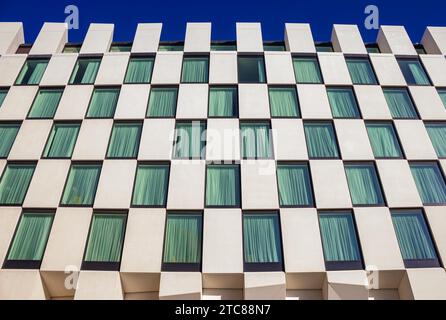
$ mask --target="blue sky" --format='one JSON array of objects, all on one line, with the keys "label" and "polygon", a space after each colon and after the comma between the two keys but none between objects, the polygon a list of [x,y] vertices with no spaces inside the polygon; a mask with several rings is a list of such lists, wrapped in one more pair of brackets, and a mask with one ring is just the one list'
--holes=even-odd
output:
[{"label": "blue sky", "polygon": [[235,22],[261,22],[264,40],[283,40],[285,22],[311,22],[315,41],[330,41],[332,24],[337,23],[359,24],[365,42],[375,42],[377,30],[366,30],[364,26],[364,8],[371,3],[379,7],[380,13],[380,24],[405,25],[414,43],[420,41],[426,26],[446,26],[446,1],[442,0],[405,1],[397,0],[380,1],[376,0],[340,0],[336,1],[306,0],[264,0],[209,0],[205,1],[191,0],[160,0],[132,1],[128,0],[110,1],[101,0],[59,1],[42,0],[36,1],[18,0],[0,0],[0,21],[23,21],[25,28],[25,40],[32,44],[44,22],[63,22],[66,16],[64,12],[65,6],[73,4],[78,6],[80,13],[80,29],[69,31],[69,42],[82,42],[90,22],[115,24],[114,41],[132,41],[138,22],[163,22],[162,40],[184,40],[186,22],[213,22],[212,38],[216,40],[235,39]]}]

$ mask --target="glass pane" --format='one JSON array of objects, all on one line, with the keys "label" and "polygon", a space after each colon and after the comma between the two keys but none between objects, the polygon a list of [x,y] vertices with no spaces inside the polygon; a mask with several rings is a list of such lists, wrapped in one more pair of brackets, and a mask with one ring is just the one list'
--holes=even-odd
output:
[{"label": "glass pane", "polygon": [[107,157],[112,158],[136,158],[138,153],[142,129],[142,125],[138,123],[115,123],[113,127],[108,150]]},{"label": "glass pane", "polygon": [[107,88],[96,88],[94,90],[87,114],[87,118],[113,118],[117,104],[118,99],[120,91],[119,89]]},{"label": "glass pane", "polygon": [[152,88],[150,94],[147,116],[150,117],[175,117],[176,112],[178,88]]},{"label": "glass pane", "polygon": [[27,60],[22,68],[20,73],[17,79],[15,84],[20,85],[37,85],[39,84],[48,64],[48,59],[42,59],[36,60]]},{"label": "glass pane", "polygon": [[269,90],[269,97],[271,109],[271,113],[272,117],[299,117],[300,115],[298,101],[297,93],[295,88],[288,88],[270,87]]},{"label": "glass pane", "polygon": [[307,144],[309,154],[311,158],[339,158],[339,155],[335,133],[332,123],[318,123],[305,123],[304,128]]},{"label": "glass pane", "polygon": [[242,155],[244,159],[267,159],[271,158],[273,154],[272,147],[272,138],[270,134],[270,125],[267,123],[245,123],[240,125],[241,131]]},{"label": "glass pane", "polygon": [[205,128],[206,128],[205,124],[198,121],[191,123],[177,123],[175,133],[174,154],[174,158],[178,158],[189,159],[193,158],[204,159],[205,155],[205,141],[206,143]]},{"label": "glass pane", "polygon": [[207,57],[185,57],[183,61],[183,65],[181,83],[204,83],[208,82],[208,78],[209,60]]},{"label": "glass pane", "polygon": [[18,132],[20,128],[20,124],[0,123],[0,158],[7,158],[9,154],[11,148],[14,142]]},{"label": "glass pane", "polygon": [[1,107],[6,96],[8,91],[6,90],[0,90],[0,107]]},{"label": "glass pane", "polygon": [[446,204],[446,187],[444,179],[439,168],[437,164],[423,163],[414,163],[410,165],[412,173],[418,189],[418,191],[422,200],[423,204],[427,205],[430,204]]},{"label": "glass pane", "polygon": [[391,123],[368,123],[366,125],[368,134],[374,154],[376,158],[402,158],[402,151],[397,138],[396,133]]},{"label": "glass pane", "polygon": [[237,51],[236,46],[236,44],[211,44],[211,51]]},{"label": "glass pane", "polygon": [[264,51],[286,51],[285,44],[281,43],[278,43],[274,44],[265,44],[263,45],[264,49]]},{"label": "glass pane", "polygon": [[40,89],[37,94],[29,113],[28,118],[43,118],[48,119],[53,118],[55,114],[61,98],[63,93],[63,90],[44,89]]},{"label": "glass pane", "polygon": [[63,53],[79,53],[81,48],[80,46],[67,46],[63,49]]},{"label": "glass pane", "polygon": [[206,186],[206,206],[240,206],[240,185],[239,168],[235,165],[210,165],[207,167]]},{"label": "glass pane", "polygon": [[138,166],[133,195],[132,205],[139,206],[166,206],[166,201],[169,173],[169,165],[157,165],[143,164]]},{"label": "glass pane", "polygon": [[184,45],[182,44],[175,44],[171,45],[159,45],[159,47],[158,51],[183,51],[184,47]]},{"label": "glass pane", "polygon": [[2,177],[0,183],[0,205],[21,205],[23,202],[26,194],[35,169],[35,165],[21,164],[8,164],[5,169]]},{"label": "glass pane", "polygon": [[426,124],[426,128],[427,130],[433,145],[437,153],[438,157],[442,158],[446,156],[446,124],[444,123],[429,123],[431,124]]},{"label": "glass pane", "polygon": [[209,117],[237,117],[238,113],[238,104],[237,87],[211,87],[209,94]]},{"label": "glass pane", "polygon": [[366,48],[368,53],[380,53],[380,51],[378,47],[368,47]]},{"label": "glass pane", "polygon": [[378,84],[373,70],[371,66],[369,61],[365,59],[346,59],[347,64],[352,81],[355,84]]},{"label": "glass pane", "polygon": [[150,83],[151,79],[154,62],[154,58],[141,57],[135,58],[135,57],[130,59],[127,71],[125,78],[125,83]]},{"label": "glass pane", "polygon": [[242,56],[238,56],[238,73],[239,83],[265,83],[266,81],[265,69],[264,60],[263,56],[254,57]]},{"label": "glass pane", "polygon": [[309,206],[313,205],[313,197],[308,166],[305,164],[292,164],[286,165],[282,164],[278,165],[277,172],[278,185],[280,202],[280,206]]},{"label": "glass pane", "polygon": [[349,164],[345,165],[345,169],[348,183],[353,205],[384,205],[384,202],[380,184],[377,175],[376,171],[374,166],[369,164]]},{"label": "glass pane", "polygon": [[384,94],[391,113],[393,118],[400,119],[398,118],[405,119],[414,119],[418,118],[416,111],[409,94],[406,89],[384,89]]},{"label": "glass pane", "polygon": [[445,107],[446,109],[446,90],[438,90],[438,92],[443,103],[443,104]]},{"label": "glass pane", "polygon": [[334,118],[360,118],[359,110],[356,101],[354,94],[352,89],[346,88],[329,88],[327,90],[329,101]]},{"label": "glass pane", "polygon": [[65,188],[62,200],[62,205],[91,206],[93,203],[101,169],[101,165],[87,165],[72,165]]},{"label": "glass pane", "polygon": [[77,62],[70,79],[70,84],[93,84],[95,81],[97,73],[98,72],[101,60],[100,58],[95,58],[93,59],[79,59]]},{"label": "glass pane", "polygon": [[77,138],[80,127],[80,124],[61,124],[59,123],[54,125],[51,133],[46,145],[44,152],[44,157],[49,158],[71,158]]},{"label": "glass pane", "polygon": [[421,64],[418,60],[413,60],[403,59],[398,61],[399,65],[408,85],[430,85],[430,81]]},{"label": "glass pane", "polygon": [[317,45],[315,46],[316,48],[316,52],[332,52],[334,51],[332,46],[330,45]]},{"label": "glass pane", "polygon": [[298,83],[322,83],[322,77],[317,58],[307,57],[295,57],[293,59],[294,71],[297,84]]},{"label": "glass pane", "polygon": [[112,45],[110,49],[110,52],[130,52],[132,48],[132,45]]}]

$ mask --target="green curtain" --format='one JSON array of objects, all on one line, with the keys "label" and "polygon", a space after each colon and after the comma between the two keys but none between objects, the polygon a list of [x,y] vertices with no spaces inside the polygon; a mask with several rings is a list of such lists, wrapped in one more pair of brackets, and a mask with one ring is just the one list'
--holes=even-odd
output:
[{"label": "green curtain", "polygon": [[266,83],[265,67],[264,60],[263,56],[238,56],[238,73],[239,83]]},{"label": "green curtain", "polygon": [[95,196],[101,169],[101,165],[75,164],[71,168],[62,199],[62,205],[91,206],[93,203]]},{"label": "green curtain", "polygon": [[9,154],[11,148],[14,142],[18,132],[20,128],[20,124],[13,124],[3,123],[5,124],[0,124],[0,158],[7,158]]},{"label": "green curtain", "polygon": [[107,156],[110,158],[135,158],[137,157],[142,129],[142,125],[138,123],[116,123],[113,128],[108,151]]},{"label": "green curtain", "polygon": [[119,262],[121,259],[121,255],[124,239],[126,219],[126,215],[122,214],[94,214],[84,260],[88,262]]},{"label": "green curtain", "polygon": [[53,128],[45,148],[44,151],[44,157],[49,158],[71,158],[72,153],[75,145],[80,127],[80,124],[66,124],[56,123]]},{"label": "green curtain", "polygon": [[165,239],[164,254],[163,263],[201,263],[202,229],[202,218],[201,214],[173,214],[171,213],[167,215],[167,221]]},{"label": "green curtain", "polygon": [[6,90],[0,90],[0,107],[1,107],[4,100],[6,96],[8,91]]},{"label": "green curtain", "polygon": [[369,61],[365,59],[346,59],[347,64],[348,68],[353,84],[377,84],[377,81],[375,77],[374,72],[371,66]]},{"label": "green curtain", "polygon": [[267,123],[245,123],[240,125],[241,131],[242,153],[243,159],[267,159],[272,157],[272,138],[270,135],[270,125]]},{"label": "green curtain", "polygon": [[[438,90],[438,92],[445,108],[446,108],[446,90]],[[1,106],[1,101],[0,104]]]},{"label": "green curtain", "polygon": [[24,199],[33,175],[35,169],[35,165],[21,164],[8,164],[3,174],[3,176],[0,182],[0,205],[21,205]]},{"label": "green curtain", "polygon": [[239,167],[236,165],[210,165],[207,167],[206,184],[206,206],[240,206],[240,184]]},{"label": "green curtain", "polygon": [[209,94],[209,117],[237,117],[238,111],[238,106],[237,87],[211,87]]},{"label": "green curtain", "polygon": [[7,260],[41,261],[43,257],[50,231],[54,215],[53,214],[31,213],[24,213],[21,218],[13,241],[8,256]]},{"label": "green curtain", "polygon": [[366,126],[368,134],[375,157],[380,158],[398,158],[402,157],[402,152],[394,129],[392,123],[367,123]]},{"label": "green curtain", "polygon": [[175,117],[176,112],[178,88],[152,88],[150,93],[150,97],[148,105],[147,116],[150,117]]},{"label": "green curtain", "polygon": [[430,85],[430,81],[421,64],[418,60],[400,59],[402,60],[398,60],[399,65],[408,85]]},{"label": "green curtain", "polygon": [[127,71],[125,78],[125,83],[150,83],[154,62],[154,58],[140,57],[135,57],[130,59]]},{"label": "green curtain", "polygon": [[393,118],[400,118],[415,119],[418,117],[415,108],[409,95],[406,89],[383,89],[386,100]]},{"label": "green curtain", "polygon": [[205,123],[196,121],[197,122],[181,123],[177,123],[175,131],[174,158],[181,158],[185,159],[198,158],[204,158],[205,154],[205,144],[206,140],[205,133]]},{"label": "green curtain", "polygon": [[87,114],[87,118],[113,118],[117,104],[118,99],[120,91],[119,89],[107,88],[96,88],[93,93]]},{"label": "green curtain", "polygon": [[342,213],[326,214],[325,213],[319,215],[320,228],[325,261],[329,262],[342,261],[360,261],[360,256],[359,249],[352,215],[349,213]]},{"label": "green curtain", "polygon": [[260,214],[243,214],[243,231],[244,253],[244,257],[245,263],[278,263],[282,261],[280,231],[278,215],[274,213],[270,214],[266,213]]},{"label": "green curtain", "polygon": [[313,198],[309,173],[308,165],[304,164],[279,164],[277,168],[277,174],[280,204],[282,206],[309,206],[313,205]]},{"label": "green curtain", "polygon": [[158,165],[142,164],[138,166],[135,183],[132,204],[136,206],[165,206],[168,185],[169,171],[169,165]]},{"label": "green curtain", "polygon": [[356,101],[354,94],[352,89],[346,88],[328,88],[327,91],[329,101],[334,118],[360,118],[359,110]]},{"label": "green curtain", "polygon": [[410,165],[412,173],[418,189],[418,191],[422,200],[423,204],[427,205],[430,204],[446,204],[446,185],[443,177],[439,168],[437,164],[423,163],[414,163]]},{"label": "green curtain", "polygon": [[353,205],[384,205],[384,201],[380,185],[374,165],[368,164],[346,164],[345,169],[348,183]]},{"label": "green curtain", "polygon": [[16,85],[37,85],[40,83],[49,61],[48,59],[42,59],[36,60],[27,60],[24,65],[16,81]]},{"label": "green curtain", "polygon": [[183,63],[182,75],[181,80],[182,83],[204,83],[208,82],[208,71],[209,57],[185,57]]},{"label": "green curtain", "polygon": [[28,116],[30,118],[53,118],[56,112],[59,103],[62,96],[63,90],[55,89],[40,89],[37,94],[32,106],[30,112]]},{"label": "green curtain", "polygon": [[331,123],[313,122],[315,123],[305,123],[304,126],[305,134],[307,142],[308,150],[310,158],[338,158],[339,156],[335,134],[333,126]]},{"label": "green curtain", "polygon": [[444,123],[429,123],[431,124],[426,124],[426,128],[427,130],[433,145],[437,153],[438,157],[442,158],[446,157],[446,124]]},{"label": "green curtain", "polygon": [[84,58],[82,59],[78,59],[72,75],[70,79],[70,84],[92,84],[95,82],[96,76],[100,66],[101,60],[100,58]]},{"label": "green curtain", "polygon": [[317,58],[309,57],[294,57],[293,60],[294,71],[297,84],[298,83],[322,83],[322,77]]},{"label": "green curtain", "polygon": [[271,113],[272,117],[299,117],[300,115],[298,101],[297,93],[295,88],[289,88],[269,87],[269,97],[271,109]]},{"label": "green curtain", "polygon": [[437,259],[437,257],[434,246],[429,233],[428,228],[421,212],[422,211],[406,211],[408,212],[392,213],[392,219],[402,256],[404,260],[414,260]]}]

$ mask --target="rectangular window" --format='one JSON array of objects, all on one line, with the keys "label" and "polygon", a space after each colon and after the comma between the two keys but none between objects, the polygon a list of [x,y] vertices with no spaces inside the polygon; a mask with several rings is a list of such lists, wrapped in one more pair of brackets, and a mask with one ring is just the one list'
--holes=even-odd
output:
[{"label": "rectangular window", "polygon": [[108,158],[136,158],[139,150],[140,141],[142,130],[142,124],[133,122],[119,122],[114,124],[109,144],[107,155]]},{"label": "rectangular window", "polygon": [[46,158],[71,158],[77,138],[80,127],[80,124],[74,123],[55,123],[53,127],[50,135],[45,147],[43,156]]},{"label": "rectangular window", "polygon": [[154,62],[154,57],[131,57],[128,66],[125,78],[124,83],[128,84],[129,83],[150,83],[151,79]]},{"label": "rectangular window", "polygon": [[0,205],[13,206],[11,205],[21,206],[24,200],[35,169],[35,164],[7,164],[0,181]]},{"label": "rectangular window", "polygon": [[269,87],[269,97],[271,113],[271,117],[283,117],[285,118],[300,117],[300,113],[297,92],[295,87]]},{"label": "rectangular window", "polygon": [[1,107],[6,96],[8,92],[8,90],[4,89],[0,89],[0,107]]},{"label": "rectangular window", "polygon": [[331,122],[304,122],[304,128],[307,145],[308,150],[310,158],[314,159],[321,158],[330,158],[335,159],[340,157],[335,133],[333,125]]},{"label": "rectangular window", "polygon": [[273,157],[273,145],[271,133],[271,128],[269,123],[256,122],[254,123],[241,123],[240,127],[242,154],[243,159],[269,159]]},{"label": "rectangular window", "polygon": [[204,122],[196,121],[191,122],[181,122],[176,124],[174,146],[174,158],[181,159],[205,159],[205,153],[206,137],[205,135],[206,125]]},{"label": "rectangular window", "polygon": [[321,212],[319,215],[319,222],[323,249],[326,268],[328,271],[341,270],[354,270],[363,269],[362,261],[359,246],[355,225],[351,212]]},{"label": "rectangular window", "polygon": [[244,259],[244,272],[261,271],[283,271],[282,248],[281,235],[280,230],[279,217],[276,212],[266,213],[243,213],[243,237]]},{"label": "rectangular window", "polygon": [[185,56],[183,60],[183,63],[181,81],[183,83],[208,83],[209,57],[189,57]]},{"label": "rectangular window", "polygon": [[120,88],[95,88],[89,105],[86,118],[113,118],[114,116],[120,92]]},{"label": "rectangular window", "polygon": [[171,118],[175,117],[177,104],[178,88],[176,87],[152,87],[150,92],[150,96],[148,104],[147,115],[148,117],[159,118]]},{"label": "rectangular window", "polygon": [[354,58],[346,58],[347,65],[353,84],[360,84],[371,85],[378,84],[377,80],[372,67],[368,59]]},{"label": "rectangular window", "polygon": [[411,163],[410,165],[411,171],[415,181],[419,194],[424,205],[431,205],[446,204],[446,185],[440,169],[436,163]]},{"label": "rectangular window", "polygon": [[24,212],[21,217],[8,253],[4,266],[5,268],[14,269],[39,269],[45,250],[50,232],[54,216],[54,213],[42,212]]},{"label": "rectangular window", "polygon": [[386,100],[393,118],[396,119],[417,119],[418,117],[415,107],[409,94],[407,89],[383,89]]},{"label": "rectangular window", "polygon": [[79,53],[81,48],[81,45],[66,45],[63,50],[63,53]]},{"label": "rectangular window", "polygon": [[183,51],[184,47],[184,43],[182,42],[178,42],[180,43],[173,43],[165,44],[167,43],[161,44],[159,46],[158,51],[162,52],[171,51]]},{"label": "rectangular window", "polygon": [[384,206],[384,200],[381,187],[374,164],[363,163],[351,164],[345,164],[345,170],[348,184],[353,205],[356,206]]},{"label": "rectangular window", "polygon": [[165,207],[167,199],[167,192],[169,177],[169,164],[139,164],[137,170],[132,200],[132,206],[151,207]]},{"label": "rectangular window", "polygon": [[237,87],[233,86],[229,87],[218,86],[216,87],[210,87],[209,94],[209,117],[221,117],[232,118],[238,116],[238,98]]},{"label": "rectangular window", "polygon": [[37,85],[39,84],[48,65],[49,59],[28,59],[25,63],[21,70],[19,75],[15,83],[17,85]]},{"label": "rectangular window", "polygon": [[236,42],[229,41],[226,41],[222,42],[212,42],[211,45],[211,51],[237,51],[237,49]]},{"label": "rectangular window", "polygon": [[431,85],[430,81],[424,69],[419,60],[415,59],[398,59],[398,63],[408,85]]},{"label": "rectangular window", "polygon": [[265,65],[263,56],[238,56],[238,75],[239,83],[266,83]]},{"label": "rectangular window", "polygon": [[434,147],[439,158],[445,158],[446,156],[446,123],[442,122],[443,123],[427,123],[426,126],[427,131],[430,137],[432,143]]},{"label": "rectangular window", "polygon": [[322,76],[317,58],[315,57],[294,57],[293,60],[294,71],[297,84],[298,83],[309,83],[318,84],[322,83]]},{"label": "rectangular window", "polygon": [[402,158],[403,156],[402,149],[399,142],[397,137],[396,132],[391,122],[375,122],[371,123],[366,123],[366,126],[369,138],[375,158]]},{"label": "rectangular window", "polygon": [[112,44],[110,48],[110,52],[131,52],[132,46],[131,42],[130,44]]},{"label": "rectangular window", "polygon": [[399,211],[392,211],[392,220],[402,256],[406,268],[416,268],[441,267],[437,257],[436,250],[423,214],[421,210],[407,210]]},{"label": "rectangular window", "polygon": [[331,43],[320,43],[315,45],[316,51],[317,52],[334,52],[333,47]]},{"label": "rectangular window", "polygon": [[263,44],[264,50],[265,51],[282,51],[280,52],[286,51],[285,43],[283,42],[266,42]]},{"label": "rectangular window", "polygon": [[445,108],[446,108],[446,89],[438,89],[438,94],[439,94]]},{"label": "rectangular window", "polygon": [[366,49],[369,54],[371,53],[373,54],[377,53],[381,53],[379,48],[377,44],[368,44],[367,46],[366,44]]},{"label": "rectangular window", "polygon": [[0,123],[0,159],[3,158],[7,158],[9,154],[11,148],[14,142],[18,132],[20,128],[20,124],[16,123]]},{"label": "rectangular window", "polygon": [[35,98],[27,118],[36,119],[53,119],[63,93],[63,89],[39,89],[39,90]]},{"label": "rectangular window", "polygon": [[240,207],[240,171],[238,165],[208,165],[206,173],[206,207]]},{"label": "rectangular window", "polygon": [[163,262],[162,271],[201,271],[202,243],[202,213],[168,213],[166,224],[164,245]]},{"label": "rectangular window", "polygon": [[327,88],[327,92],[332,113],[334,118],[360,118],[359,108],[358,107],[355,96],[351,88]]},{"label": "rectangular window", "polygon": [[311,180],[310,177],[309,168],[307,164],[279,164],[277,166],[277,177],[279,194],[280,204],[281,207],[309,207],[314,205]]},{"label": "rectangular window", "polygon": [[108,270],[119,271],[120,265],[126,225],[127,215],[123,213],[94,213],[93,216],[83,262],[82,267],[83,270]]},{"label": "rectangular window", "polygon": [[99,68],[101,62],[101,58],[81,58],[77,60],[77,61],[69,82],[71,84],[94,84]]},{"label": "rectangular window", "polygon": [[65,186],[61,202],[62,205],[67,206],[92,206],[95,198],[99,178],[101,170],[101,164],[72,164]]}]

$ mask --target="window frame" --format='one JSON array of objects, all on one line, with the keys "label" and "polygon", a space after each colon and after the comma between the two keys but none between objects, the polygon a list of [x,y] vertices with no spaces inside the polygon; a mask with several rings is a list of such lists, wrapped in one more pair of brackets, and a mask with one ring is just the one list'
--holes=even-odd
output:
[{"label": "window frame", "polygon": [[[241,208],[242,204],[242,195],[241,168],[240,164],[235,161],[231,161],[231,163],[223,162],[207,162],[205,166],[205,176],[204,199],[204,209],[236,209]],[[239,199],[239,203],[235,205],[208,205],[206,200],[207,198],[207,181],[208,183],[207,175],[207,171],[209,167],[235,167],[238,172],[238,184],[236,181],[236,187],[238,187]]]},{"label": "window frame", "polygon": [[[363,119],[363,117],[359,102],[354,86],[348,85],[326,85],[326,89],[328,101],[329,101],[330,109],[332,116],[333,119],[343,119],[348,120],[359,119]],[[350,90],[352,94],[358,116],[358,117],[351,118],[353,117],[335,117],[333,113],[333,109],[328,94],[329,90]]]},{"label": "window frame", "polygon": [[[112,42],[110,46],[109,51],[111,53],[129,52],[131,52],[133,44],[133,42]],[[122,51],[120,50],[114,50],[114,48],[125,48],[127,49]]]},{"label": "window frame", "polygon": [[[95,85],[98,74],[102,63],[103,57],[103,55],[92,55],[88,54],[84,55],[80,54],[77,59],[73,67],[73,69],[70,75],[67,86],[75,86],[73,85],[82,86],[88,86]],[[86,61],[87,60],[99,60],[99,66],[95,76],[92,83],[81,83],[83,82],[78,83],[73,80],[73,82],[72,83],[72,79],[75,73],[76,67],[79,61],[83,61],[82,60]]]},{"label": "window frame", "polygon": [[[268,102],[271,119],[302,119],[302,115],[299,97],[298,91],[296,87],[296,85],[285,85],[269,84],[268,86],[267,84],[268,96]],[[294,92],[296,96],[296,111],[297,115],[295,116],[273,116],[272,110],[272,106],[270,93],[270,89],[287,89],[294,90]]]},{"label": "window frame", "polygon": [[424,202],[420,193],[418,189],[418,184],[417,186],[416,180],[412,172],[412,165],[430,165],[437,168],[439,171],[439,176],[440,178],[443,182],[446,187],[446,180],[445,173],[441,165],[438,160],[409,160],[408,162],[412,177],[414,182],[423,207],[429,206],[436,207],[442,206],[446,206],[446,202],[442,203],[424,203]]},{"label": "window frame", "polygon": [[[292,54],[291,58],[292,60],[293,71],[295,82],[295,84],[300,85],[304,84],[317,85],[323,85],[325,84],[325,80],[321,69],[319,57],[316,52],[313,54]],[[294,59],[304,59],[311,60],[309,59],[316,61],[318,73],[320,78],[320,82],[300,82],[297,78],[297,76],[295,66]]]},{"label": "window frame", "polygon": [[[370,58],[368,54],[363,56],[345,55],[345,61],[350,78],[351,82],[354,86],[379,86],[381,85],[379,79],[378,79],[376,71],[372,62]],[[370,68],[372,76],[374,81],[371,83],[355,83],[355,82],[350,71],[349,65],[348,62],[350,61],[363,61],[367,62]],[[359,109],[359,104],[358,107]]]},{"label": "window frame", "polygon": [[[13,83],[13,86],[40,86],[40,83],[42,80],[48,67],[51,57],[51,55],[47,55],[37,56],[28,55],[26,59],[22,65],[17,76],[16,77]],[[46,62],[46,66],[41,78],[37,84],[22,83],[18,83],[18,80],[21,75],[22,71],[26,64],[30,61],[43,61],[45,60]]]},{"label": "window frame", "polygon": [[7,160],[9,156],[10,152],[14,145],[16,139],[20,131],[23,121],[8,120],[6,121],[0,121],[0,129],[3,125],[10,126],[17,126],[18,128],[17,132],[12,142],[11,147],[10,147],[7,155],[3,157],[3,156],[0,155],[0,160]]},{"label": "window frame", "polygon": [[[406,159],[406,157],[404,149],[402,145],[401,140],[397,131],[393,120],[365,120],[364,123],[367,133],[367,134],[374,158],[377,160],[401,160]],[[398,146],[402,154],[398,157],[378,157],[375,155],[370,137],[367,126],[368,124],[375,125],[383,124],[384,125],[389,125],[391,126],[396,140],[398,144]]]},{"label": "window frame", "polygon": [[[210,51],[213,52],[218,51],[222,51],[237,52],[237,45],[236,41],[211,41],[210,47]],[[230,50],[224,49],[226,50],[216,50],[212,48],[216,46],[222,48],[230,48]]]},{"label": "window frame", "polygon": [[[239,121],[239,135],[240,155],[240,159],[243,160],[275,160],[274,144],[272,130],[272,126],[271,119],[242,119],[240,120]],[[270,153],[268,157],[258,157],[257,154],[254,158],[248,157],[244,157],[243,152],[244,149],[242,131],[242,125],[248,125],[251,124],[261,124],[268,125],[268,135],[270,140],[269,143],[269,153]]]},{"label": "window frame", "polygon": [[[285,41],[264,41],[263,44],[263,51],[266,52],[286,52],[288,51],[286,47]],[[279,50],[271,50],[271,48],[279,48]]]},{"label": "window frame", "polygon": [[[82,124],[82,120],[68,120],[64,121],[58,120],[53,122],[52,126],[49,132],[43,149],[40,158],[50,160],[50,159],[57,160],[64,160],[71,159],[73,155],[75,147],[76,147],[77,139],[78,139]],[[76,135],[74,144],[73,149],[71,152],[71,156],[69,157],[51,157],[45,156],[45,151],[48,143],[49,143],[52,133],[56,126],[57,125],[78,125],[78,130]]]},{"label": "window frame", "polygon": [[[338,160],[342,159],[342,156],[340,148],[338,136],[336,130],[335,124],[333,119],[323,119],[319,120],[304,120],[303,123],[304,134],[308,156],[309,160]],[[308,124],[328,123],[332,126],[334,134],[334,140],[336,144],[336,147],[338,155],[337,157],[312,157],[309,150],[307,136],[305,132],[305,124],[309,123]]]},{"label": "window frame", "polygon": [[[206,158],[207,140],[207,120],[201,119],[176,119],[175,122],[174,132],[173,139],[173,143],[171,159],[174,160],[205,160]],[[192,127],[195,122],[199,122],[200,126],[203,124],[204,126],[204,130],[201,134],[201,136],[205,135],[205,140],[201,141],[202,137],[200,137],[200,145],[202,141],[204,143],[203,149],[200,151],[200,155],[198,157],[194,156],[184,157],[177,157],[176,154],[176,145],[178,136],[177,133],[177,124],[190,124]]]},{"label": "window frame", "polygon": [[[240,108],[239,103],[239,89],[238,84],[209,84],[208,89],[208,93],[207,114],[207,118],[210,119],[238,119],[239,117],[239,112]],[[235,89],[236,103],[236,108],[235,113],[236,114],[231,117],[219,116],[211,116],[210,114],[211,102],[211,89],[219,89],[217,88],[224,89]]]},{"label": "window frame", "polygon": [[[210,53],[195,54],[191,54],[185,53],[182,58],[182,63],[181,67],[180,80],[178,84],[209,84],[210,68]],[[206,77],[205,81],[195,82],[187,82],[183,81],[184,64],[187,59],[195,59],[193,58],[202,59],[207,59],[207,64]]]},{"label": "window frame", "polygon": [[[433,83],[431,78],[427,71],[427,70],[419,56],[418,52],[416,57],[396,57],[397,62],[404,79],[407,84],[407,86],[415,86],[426,87],[433,86]],[[428,82],[427,84],[409,83],[409,82],[405,76],[403,69],[400,62],[417,62],[420,66],[424,73]]]},{"label": "window frame", "polygon": [[[105,85],[94,85],[93,89],[91,93],[88,105],[85,112],[84,119],[91,119],[95,120],[102,119],[114,119],[116,112],[122,87],[121,86]],[[96,91],[97,90],[116,90],[118,91],[116,105],[114,109],[113,116],[109,117],[94,117],[88,116],[89,111],[92,105],[93,98]]]},{"label": "window frame", "polygon": [[[153,54],[137,53],[131,53],[127,63],[126,70],[124,76],[123,85],[132,84],[151,84],[156,57],[156,55],[152,53]],[[126,79],[129,68],[133,58],[134,59],[138,60],[139,59],[153,59],[153,63],[151,73],[148,82],[127,82]]]},{"label": "window frame", "polygon": [[[53,120],[56,115],[65,90],[65,87],[56,86],[52,87],[44,86],[40,87],[40,85],[38,89],[34,96],[33,101],[30,106],[26,116],[26,120]],[[49,91],[53,92],[60,91],[60,97],[55,108],[54,115],[51,117],[31,117],[31,113],[38,97],[40,92],[42,92],[43,91]]]},{"label": "window frame", "polygon": [[446,122],[445,120],[424,120],[423,123],[427,132],[432,145],[436,153],[439,160],[441,160],[446,159],[446,153],[444,156],[440,156],[438,153],[436,148],[433,142],[429,133],[428,126],[436,126],[443,127],[445,128],[444,130],[446,131]]},{"label": "window frame", "polygon": [[28,183],[28,185],[25,192],[24,193],[23,200],[19,203],[5,204],[7,203],[0,203],[0,207],[22,207],[25,200],[31,184],[36,170],[38,161],[29,160],[21,161],[14,160],[12,161],[7,161],[3,168],[3,169],[0,175],[0,183],[2,182],[7,169],[9,165],[16,166],[22,166],[20,165],[29,166],[34,166],[34,170]]},{"label": "window frame", "polygon": [[0,93],[4,93],[5,94],[3,100],[0,100],[0,108],[1,108],[9,92],[9,89],[11,88],[7,87],[0,86]]},{"label": "window frame", "polygon": [[[151,85],[150,88],[149,95],[146,108],[145,115],[145,119],[176,119],[177,110],[178,108],[179,88],[179,84],[165,85],[160,85],[156,84],[158,85]],[[153,89],[166,89],[166,90],[170,89],[174,89],[176,90],[175,111],[173,116],[150,116],[149,113],[149,108],[150,100],[152,95]]]},{"label": "window frame", "polygon": [[[413,98],[412,94],[409,89],[409,87],[399,86],[381,86],[389,112],[393,120],[419,120],[421,119],[420,114]],[[386,93],[386,91],[397,91],[397,90],[406,92],[415,112],[416,117],[412,118],[396,117],[393,116],[390,106],[387,100]]]},{"label": "window frame", "polygon": [[[237,85],[244,84],[267,84],[268,82],[266,67],[265,56],[263,52],[259,53],[242,53],[238,52],[237,55]],[[245,59],[243,58],[252,59],[262,59],[263,65],[264,79],[266,79],[262,82],[263,81],[250,82],[252,81],[241,81],[240,79],[241,77],[240,58]]]},{"label": "window frame", "polygon": [[[114,121],[111,129],[106,152],[105,159],[106,160],[131,160],[138,159],[140,146],[141,146],[142,134],[144,125],[144,121],[142,120],[123,120],[119,119]],[[112,140],[113,132],[115,128],[116,125],[120,125],[121,124],[126,124],[139,125],[140,127],[140,132],[139,139],[137,139],[136,144],[137,142],[136,150],[137,148],[136,155],[134,156],[129,157],[121,156],[117,157],[111,156],[109,154],[110,149]]]}]

